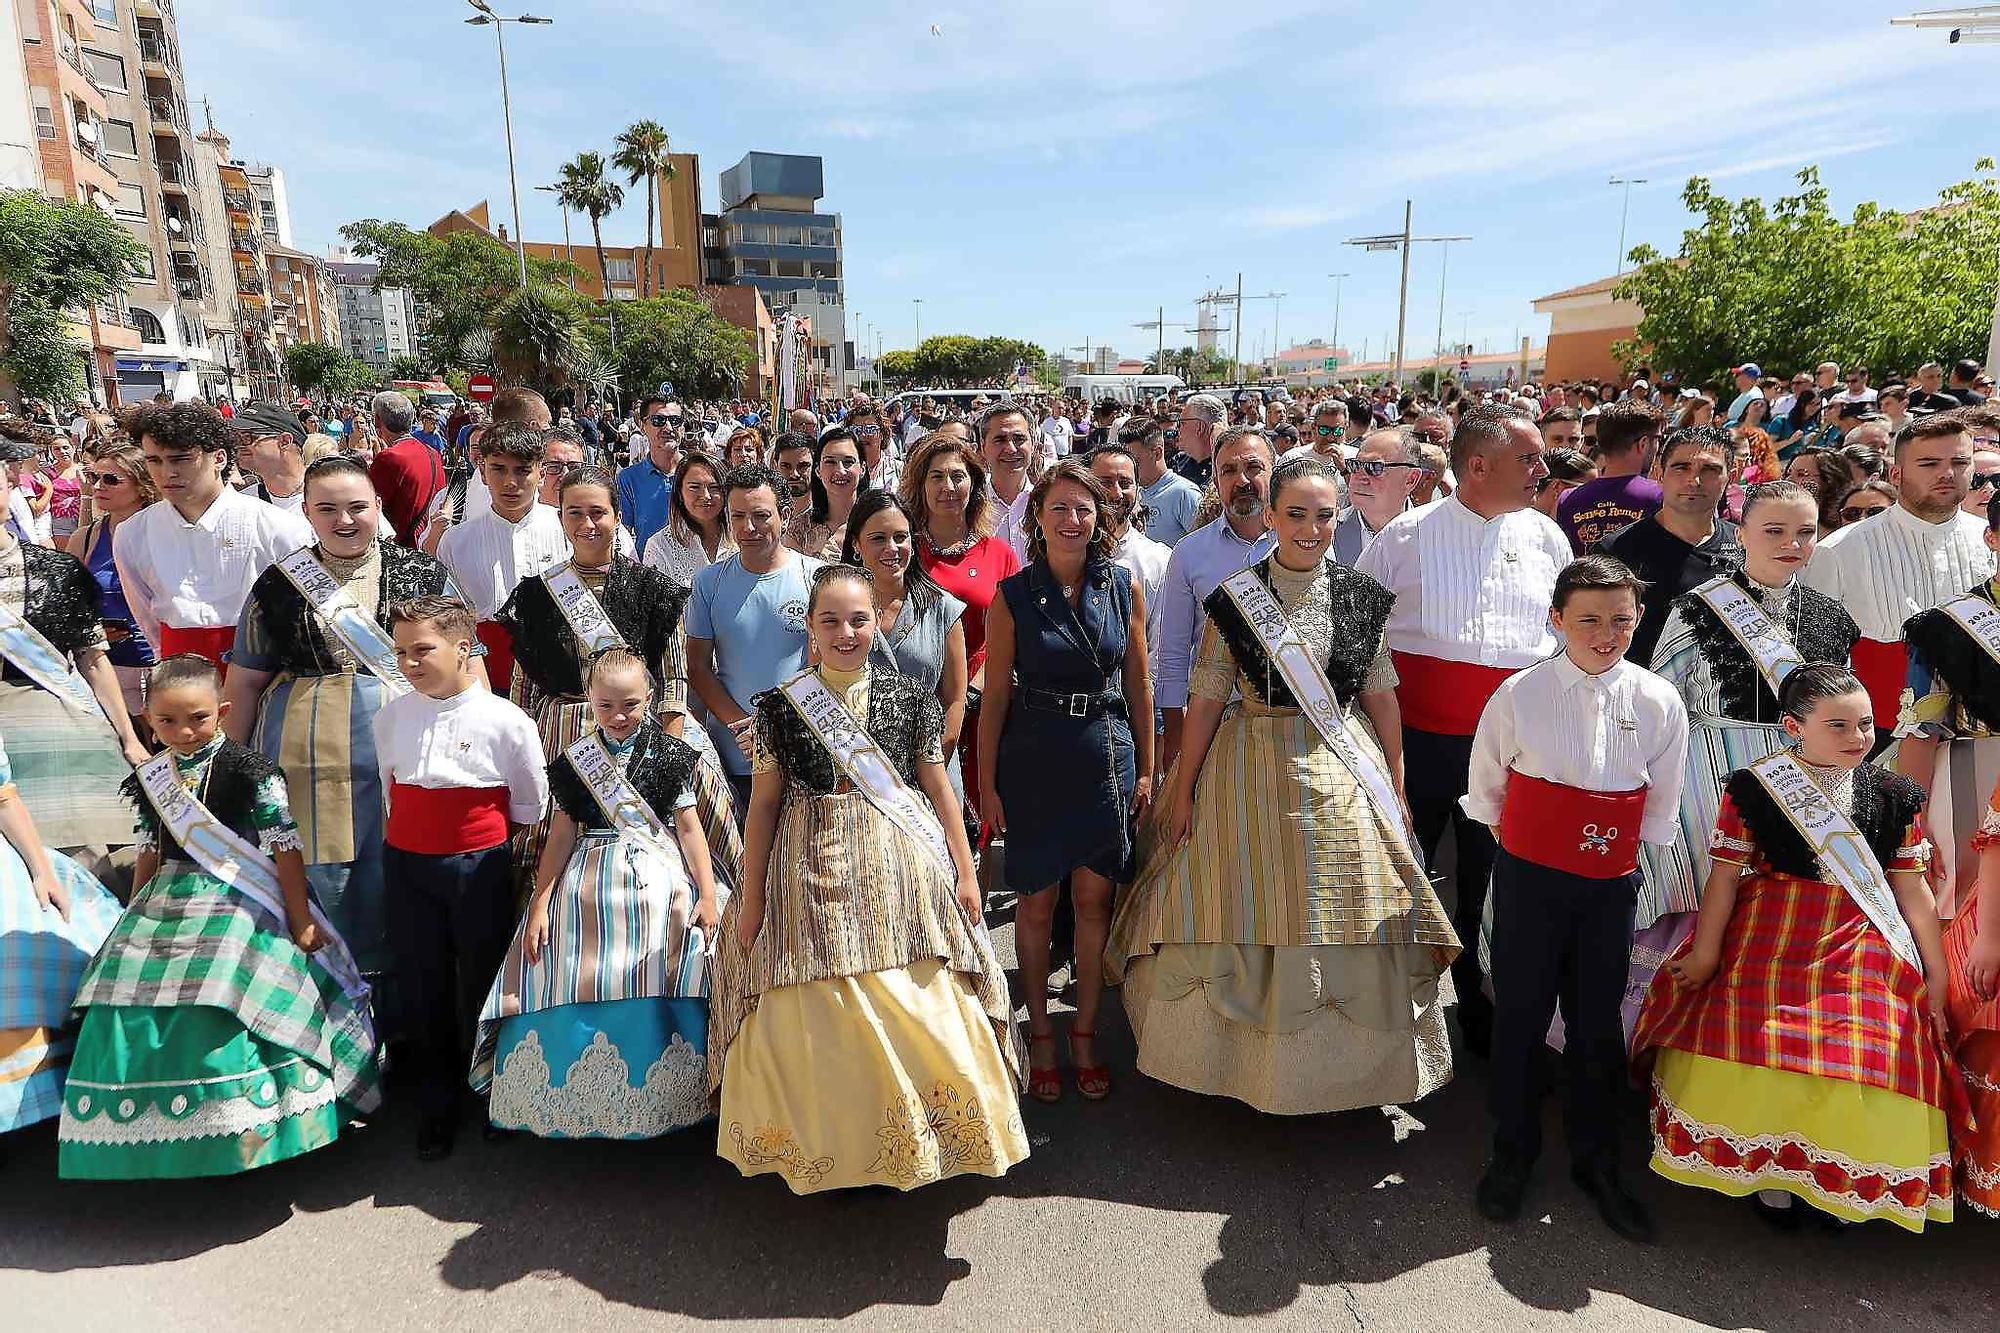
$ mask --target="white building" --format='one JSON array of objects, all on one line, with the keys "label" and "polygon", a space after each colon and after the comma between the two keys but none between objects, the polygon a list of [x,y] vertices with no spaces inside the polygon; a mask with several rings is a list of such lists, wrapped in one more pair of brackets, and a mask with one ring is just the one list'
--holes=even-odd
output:
[{"label": "white building", "polygon": [[291,248],[294,244],[283,170],[273,165],[245,165],[245,173],[257,206],[261,233],[266,240]]},{"label": "white building", "polygon": [[339,308],[339,326],[346,351],[378,371],[386,372],[395,358],[412,353],[416,346],[411,294],[407,289],[393,288],[377,289],[374,285],[380,265],[336,251],[327,266],[336,282]]},{"label": "white building", "polygon": [[35,120],[19,21],[12,4],[0,4],[0,188],[42,190],[43,176],[36,141]]}]

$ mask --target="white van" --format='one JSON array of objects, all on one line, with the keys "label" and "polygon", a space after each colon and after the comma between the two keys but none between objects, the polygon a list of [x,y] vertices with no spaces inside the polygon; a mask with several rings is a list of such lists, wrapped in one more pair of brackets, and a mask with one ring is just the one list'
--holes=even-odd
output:
[{"label": "white van", "polygon": [[1182,378],[1174,375],[1094,375],[1074,374],[1065,378],[1062,385],[1063,393],[1094,403],[1107,397],[1129,407],[1186,387]]}]

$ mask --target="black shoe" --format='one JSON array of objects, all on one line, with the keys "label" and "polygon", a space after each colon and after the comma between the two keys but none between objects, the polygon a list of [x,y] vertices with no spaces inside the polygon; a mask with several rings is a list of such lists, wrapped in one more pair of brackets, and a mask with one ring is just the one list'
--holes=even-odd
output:
[{"label": "black shoe", "polygon": [[439,1161],[451,1155],[455,1144],[456,1126],[449,1118],[426,1118],[420,1125],[417,1142],[417,1154],[420,1161],[431,1162]]},{"label": "black shoe", "polygon": [[1476,1189],[1475,1200],[1479,1212],[1489,1220],[1496,1222],[1512,1222],[1519,1216],[1533,1164],[1511,1156],[1496,1155],[1489,1163]]},{"label": "black shoe", "polygon": [[1786,1233],[1797,1232],[1802,1226],[1806,1209],[1795,1197],[1787,1206],[1773,1205],[1754,1193],[1749,1200],[1753,1210],[1760,1220],[1775,1230]]},{"label": "black shoe", "polygon": [[1596,1203],[1601,1217],[1609,1229],[1623,1238],[1640,1243],[1651,1243],[1655,1237],[1655,1229],[1648,1210],[1627,1188],[1614,1166],[1576,1167],[1572,1172],[1573,1182]]}]

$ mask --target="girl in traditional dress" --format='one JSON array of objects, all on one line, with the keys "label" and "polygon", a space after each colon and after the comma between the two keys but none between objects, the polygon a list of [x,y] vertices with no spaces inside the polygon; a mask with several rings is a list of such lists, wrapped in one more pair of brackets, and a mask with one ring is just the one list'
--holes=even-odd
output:
[{"label": "girl in traditional dress", "polygon": [[[614,545],[619,531],[617,489],[607,471],[591,466],[576,466],[563,477],[558,495],[561,520],[572,551],[570,560],[520,582],[496,616],[516,645],[515,701],[537,720],[546,754],[557,757],[592,727],[590,708],[584,696],[585,671],[591,657],[609,646],[626,646],[645,663],[653,690],[656,721],[666,734],[680,738],[701,755],[692,785],[718,878],[733,883],[740,872],[742,845],[727,783],[702,726],[684,727],[687,704],[684,630],[680,621],[690,592],[662,572],[617,554]],[[523,835],[523,877],[531,882],[548,833],[546,820]]]},{"label": "girl in traditional dress", "polygon": [[[1897,724],[1896,768],[1930,791],[1926,817],[1938,862],[1934,878],[1941,917],[1955,917],[1978,876],[1980,855],[1971,844],[1981,834],[1988,796],[2000,782],[2000,608],[2000,574],[1937,607],[1917,613],[1905,623],[1903,637],[1910,656]],[[1988,502],[1985,541],[1990,550],[2000,551],[2000,504]]]},{"label": "girl in traditional dress", "polygon": [[1919,817],[1925,794],[1912,781],[1865,762],[1875,735],[1869,695],[1846,667],[1817,663],[1793,669],[1777,694],[1786,734],[1797,743],[1732,774],[1725,785],[1696,930],[1666,962],[1650,987],[1633,1041],[1634,1068],[1652,1077],[1653,1170],[1669,1179],[1737,1197],[1755,1194],[1758,1209],[1779,1225],[1797,1225],[1800,1200],[1843,1222],[1882,1218],[1914,1232],[1953,1217],[1952,1137],[1967,1126],[1963,1091],[1952,1077],[1945,1043],[1946,963],[1936,912],[1924,878],[1928,852]]},{"label": "girl in traditional dress", "polygon": [[69,1010],[84,970],[116,924],[121,911],[115,898],[73,859],[45,847],[12,779],[4,745],[0,745],[0,872],[0,990],[0,1135],[58,1114],[63,1084],[74,1043]]},{"label": "girl in traditional dress", "polygon": [[[1272,478],[1266,516],[1278,540],[1272,554],[1216,589],[1206,601],[1208,625],[1192,674],[1184,746],[1157,838],[1132,889],[1123,897],[1106,956],[1111,976],[1125,976],[1125,1009],[1138,1039],[1138,1068],[1177,1087],[1239,1099],[1269,1113],[1309,1114],[1412,1100],[1443,1086],[1452,1070],[1439,986],[1459,943],[1410,845],[1402,796],[1401,728],[1394,668],[1381,636],[1394,597],[1372,579],[1335,562],[1330,547],[1339,515],[1338,473],[1316,456],[1281,463]],[[1267,634],[1293,633],[1304,651],[1286,663],[1274,658]],[[1297,690],[1330,707],[1325,730],[1310,718]],[[1226,705],[1240,693],[1242,708],[1225,716]]]},{"label": "girl in traditional dress", "polygon": [[[1128,880],[1132,863],[1131,827],[1151,802],[1153,713],[1145,640],[1146,602],[1127,569],[1112,562],[1116,539],[1100,519],[1108,499],[1101,482],[1077,461],[1065,458],[1050,468],[1032,491],[1027,512],[1031,564],[1005,581],[988,617],[988,686],[980,715],[979,760],[986,824],[1003,837],[1011,822],[1019,834],[1009,841],[1002,874],[1017,895],[1016,945],[1030,1028],[1031,1055],[1055,1053],[1046,985],[1058,888],[1067,876],[1074,901],[1076,1005],[1069,1042],[1079,1094],[1093,1101],[1109,1095],[1111,1079],[1093,1047],[1114,884]],[[1061,1075],[1052,1061],[1031,1067],[1029,1095],[1051,1102],[1061,1095]],[[1131,717],[1147,720],[1135,732]]]},{"label": "girl in traditional dress", "polygon": [[1677,839],[1669,846],[1642,844],[1644,879],[1636,907],[1634,944],[1624,1017],[1628,1037],[1660,962],[1691,932],[1702,885],[1708,880],[1710,840],[1729,775],[1787,745],[1775,684],[1802,662],[1846,665],[1860,630],[1843,606],[1799,581],[1819,537],[1813,494],[1790,482],[1755,485],[1747,493],[1739,533],[1744,555],[1743,569],[1703,584],[1674,601],[1652,658],[1652,669],[1677,689],[1689,714],[1690,736]]},{"label": "girl in traditional dress", "polygon": [[[397,1015],[387,914],[382,859],[386,807],[373,731],[374,717],[391,694],[409,689],[394,666],[386,613],[394,603],[432,595],[463,600],[444,565],[431,556],[380,538],[383,512],[363,464],[338,455],[312,465],[304,479],[304,511],[316,543],[262,571],[246,599],[223,689],[232,709],[223,726],[233,741],[252,745],[284,771],[312,889],[376,986],[378,1011]],[[329,577],[341,605],[350,604],[391,649],[391,665],[386,677],[364,660],[365,645],[349,642],[303,590],[300,581],[320,578]]]},{"label": "girl in traditional dress", "polygon": [[[0,528],[0,732],[8,748],[19,798],[33,817],[44,845],[67,852],[107,883],[124,877],[112,870],[112,851],[131,845],[130,817],[118,795],[118,783],[148,754],[136,737],[107,649],[99,587],[89,571],[73,555],[21,541]],[[8,468],[0,465],[0,511],[4,511],[9,493]],[[0,460],[7,460],[28,447],[0,439]]]},{"label": "girl in traditional dress", "polygon": [[489,1119],[498,1127],[549,1137],[651,1138],[708,1119],[708,960],[719,922],[718,891],[694,797],[695,751],[659,730],[646,663],[626,648],[611,648],[593,660],[585,684],[596,728],[548,764],[554,812],[531,901],[482,1011],[471,1081],[477,1091],[490,1090]]},{"label": "girl in traditional dress", "polygon": [[743,889],[725,911],[708,1045],[711,1085],[720,1087],[719,1153],[747,1175],[776,1172],[797,1194],[870,1184],[908,1189],[959,1173],[998,1176],[1028,1155],[1017,1103],[1019,1061],[1006,982],[983,925],[971,855],[943,767],[943,709],[934,694],[903,675],[868,663],[877,624],[867,574],[838,564],[816,571],[807,622],[818,666],[757,698]]},{"label": "girl in traditional dress", "polygon": [[232,1174],[308,1152],[334,1141],[350,1114],[371,1111],[379,1100],[367,990],[344,943],[310,899],[299,832],[290,815],[285,775],[268,758],[223,736],[220,722],[229,711],[213,664],[195,654],[176,654],[154,668],[147,718],[166,749],[129,778],[124,791],[138,809],[141,845],[133,900],[88,969],[73,1003],[82,1016],[59,1127],[59,1170],[65,1178],[132,1179]]},{"label": "girl in traditional dress", "polygon": [[1950,971],[1948,1009],[1950,1037],[1977,1130],[1961,1135],[1956,1143],[1956,1185],[1964,1201],[1981,1213],[2000,1218],[2000,788],[1995,789],[1979,829],[1969,841],[1978,866],[1976,881],[1946,931],[1945,950]]}]

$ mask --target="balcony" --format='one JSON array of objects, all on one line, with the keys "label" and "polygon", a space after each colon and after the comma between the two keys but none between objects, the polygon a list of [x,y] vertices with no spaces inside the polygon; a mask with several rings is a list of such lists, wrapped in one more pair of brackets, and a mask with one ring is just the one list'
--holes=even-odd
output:
[{"label": "balcony", "polygon": [[263,276],[251,270],[239,268],[236,271],[236,283],[239,293],[247,293],[261,295],[267,291],[267,285]]},{"label": "balcony", "polygon": [[248,215],[255,212],[255,204],[253,198],[248,191],[225,189],[223,193],[223,199],[227,210]]},{"label": "balcony", "polygon": [[231,250],[238,254],[261,255],[263,240],[258,230],[232,226],[230,230]]},{"label": "balcony", "polygon": [[187,136],[189,132],[185,106],[166,98],[154,97],[146,100],[154,133]]},{"label": "balcony", "polygon": [[209,289],[206,278],[197,273],[191,276],[177,276],[174,285],[177,296],[183,300],[199,302],[208,295]]},{"label": "balcony", "polygon": [[185,194],[193,184],[193,174],[186,164],[178,158],[162,158],[156,156],[156,165],[162,184],[165,189]]},{"label": "balcony", "polygon": [[137,37],[142,67],[148,74],[164,77],[179,73],[180,67],[177,52],[161,33],[156,35],[142,29]]}]

